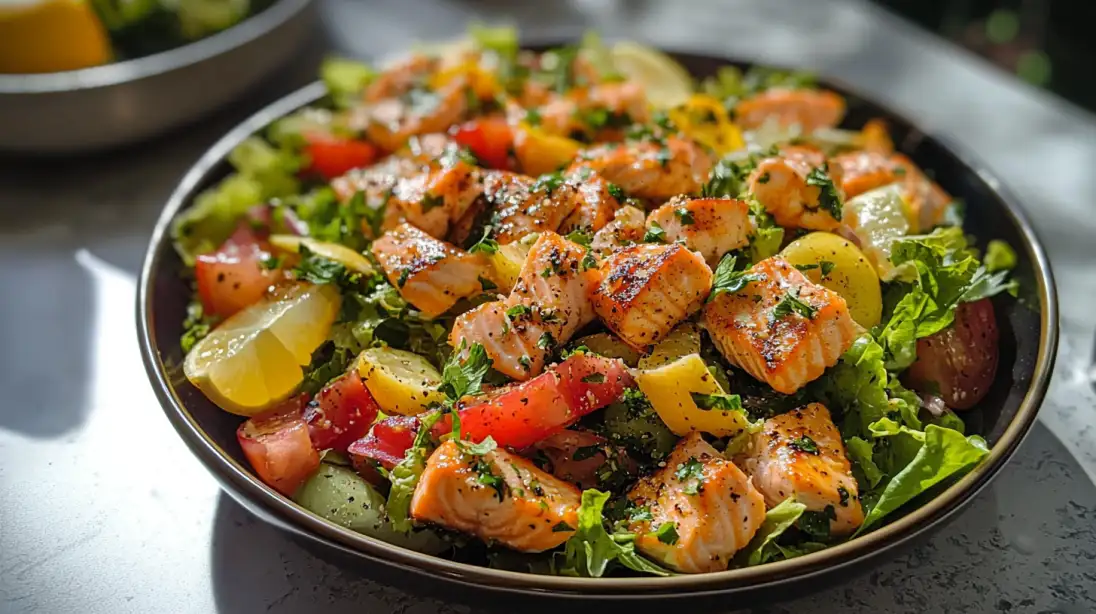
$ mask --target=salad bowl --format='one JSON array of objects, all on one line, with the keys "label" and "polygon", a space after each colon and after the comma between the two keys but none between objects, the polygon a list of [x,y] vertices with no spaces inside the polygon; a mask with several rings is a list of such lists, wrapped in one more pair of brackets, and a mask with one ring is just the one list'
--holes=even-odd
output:
[{"label": "salad bowl", "polygon": [[[380,580],[447,599],[556,607],[604,607],[606,601],[647,609],[675,601],[730,607],[792,595],[839,579],[924,538],[958,513],[1003,469],[1032,426],[1047,389],[1057,347],[1058,315],[1055,288],[1047,257],[1021,206],[992,174],[950,140],[921,131],[905,117],[835,81],[822,79],[821,84],[848,98],[848,123],[859,126],[872,117],[886,120],[898,149],[924,168],[933,169],[936,182],[965,203],[964,228],[983,248],[987,239],[1002,239],[1014,247],[1017,257],[1013,275],[1018,282],[1017,296],[999,295],[993,299],[1000,329],[1000,362],[993,385],[979,407],[963,414],[968,430],[985,437],[990,452],[976,468],[914,500],[877,529],[835,546],[787,560],[693,576],[583,578],[532,574],[484,567],[414,552],[354,532],[317,516],[262,482],[252,472],[235,438],[239,420],[215,406],[184,377],[180,338],[191,290],[182,275],[185,265],[172,247],[171,224],[203,192],[231,171],[226,159],[233,148],[277,119],[323,99],[327,92],[323,83],[315,83],[267,107],[230,132],[196,163],[170,198],[152,237],[140,278],[137,301],[137,323],[145,366],[166,414],[184,441],[233,499],[263,519],[282,528],[326,556],[332,556]],[[697,78],[714,74],[720,66],[749,64],[731,59],[680,53],[670,54]]]}]

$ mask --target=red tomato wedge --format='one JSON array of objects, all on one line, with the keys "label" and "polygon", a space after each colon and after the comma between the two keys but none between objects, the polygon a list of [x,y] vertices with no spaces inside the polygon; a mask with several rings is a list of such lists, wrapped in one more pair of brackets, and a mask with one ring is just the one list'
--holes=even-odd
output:
[{"label": "red tomato wedge", "polygon": [[339,452],[345,452],[350,444],[365,436],[378,413],[378,406],[355,369],[327,384],[304,410],[304,415],[314,447],[320,450],[334,449]]},{"label": "red tomato wedge", "polygon": [[599,481],[597,475],[598,471],[608,458],[603,448],[607,442],[605,438],[585,431],[565,430],[536,443],[533,447],[543,453],[549,459],[551,472],[556,477],[575,484],[584,489],[596,487]]},{"label": "red tomato wedge", "polygon": [[245,456],[261,480],[286,496],[292,496],[314,471],[319,468],[321,459],[310,438],[308,426],[304,418],[302,408],[304,397],[291,399],[268,411],[248,419],[237,429],[237,437]]},{"label": "red tomato wedge", "polygon": [[992,303],[988,298],[970,303],[961,303],[957,309],[954,322],[950,327],[931,336],[918,340],[916,360],[902,377],[906,384],[919,392],[939,395],[948,407],[961,410],[971,408],[983,399],[994,381],[999,355],[999,333]]},{"label": "red tomato wedge", "polygon": [[276,278],[276,272],[266,269],[262,264],[269,256],[270,248],[255,232],[248,223],[243,222],[216,252],[197,256],[195,264],[195,274],[199,296],[206,314],[227,317],[256,302],[262,298]]},{"label": "red tomato wedge", "polygon": [[379,150],[373,145],[364,141],[342,138],[320,133],[310,133],[305,136],[306,143],[304,151],[310,161],[305,173],[316,175],[328,180],[339,177],[351,170],[372,165],[379,156]]},{"label": "red tomato wedge", "polygon": [[[621,360],[589,355],[573,355],[544,373],[524,383],[510,385],[493,391],[487,398],[473,400],[459,409],[463,438],[477,443],[490,436],[500,445],[519,449],[531,445],[565,429],[585,415],[603,407],[616,400],[625,388],[635,386],[634,381]],[[450,430],[449,420],[439,421],[440,434]]]},{"label": "red tomato wedge", "polygon": [[375,461],[387,469],[391,469],[404,459],[406,450],[411,447],[419,427],[420,421],[416,416],[394,416],[386,418],[375,424],[366,436],[350,444],[347,450],[356,468],[361,472],[368,465],[368,461]]},{"label": "red tomato wedge", "polygon": [[493,169],[512,170],[513,165],[511,155],[513,148],[513,132],[511,128],[503,118],[483,118],[468,122],[456,128],[453,134],[454,140],[461,145],[467,147],[486,166]]}]

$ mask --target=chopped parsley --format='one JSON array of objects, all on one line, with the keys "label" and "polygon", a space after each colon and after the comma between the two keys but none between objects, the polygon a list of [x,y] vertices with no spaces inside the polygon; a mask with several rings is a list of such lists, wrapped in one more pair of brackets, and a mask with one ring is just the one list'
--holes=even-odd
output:
[{"label": "chopped parsley", "polygon": [[488,291],[497,289],[499,287],[492,281],[482,276],[478,276],[478,280],[483,291]]},{"label": "chopped parsley", "polygon": [[600,384],[605,382],[605,378],[604,374],[600,373],[592,373],[585,376],[580,380],[584,383],[589,383]]},{"label": "chopped parsley", "polygon": [[477,473],[476,482],[481,485],[487,486],[495,490],[500,501],[504,500],[505,492],[505,482],[501,477],[493,473],[493,466],[485,459],[481,458],[472,463],[472,469]]},{"label": "chopped parsley", "polygon": [[428,193],[423,196],[420,202],[421,208],[424,214],[435,208],[442,206],[444,203],[444,196]]},{"label": "chopped parsley", "polygon": [[539,126],[542,121],[542,117],[538,110],[534,108],[526,109],[525,122],[531,126]]},{"label": "chopped parsley", "polygon": [[838,191],[832,179],[828,173],[828,164],[824,163],[820,166],[813,168],[807,176],[806,181],[807,185],[819,187],[819,200],[818,207],[829,212],[834,219],[838,221],[842,220],[842,205]]},{"label": "chopped parsley", "polygon": [[544,332],[539,338],[537,343],[537,347],[541,349],[550,350],[555,347],[556,343],[555,339],[550,332]]},{"label": "chopped parsley", "polygon": [[637,506],[630,510],[629,519],[630,522],[635,522],[650,521],[654,519],[648,506]]},{"label": "chopped parsley", "polygon": [[758,281],[762,278],[758,274],[735,270],[738,258],[734,255],[729,253],[722,258],[715,271],[712,290],[707,300],[709,303],[721,294],[728,293],[732,294],[740,292],[751,282]]},{"label": "chopped parsley", "polygon": [[608,193],[614,198],[619,201],[623,201],[626,197],[624,190],[618,185],[613,183],[609,183],[607,189]]},{"label": "chopped parsley", "polygon": [[506,310],[506,315],[511,318],[517,318],[530,315],[532,311],[529,307],[523,304],[517,304]]},{"label": "chopped parsley", "polygon": [[814,318],[818,310],[814,307],[800,300],[798,296],[798,290],[794,294],[789,290],[774,308],[772,313],[773,319],[780,319],[793,313],[796,313],[809,320]]},{"label": "chopped parsley", "polygon": [[836,265],[833,261],[823,260],[819,262],[820,267],[821,277],[824,278],[828,277],[835,267]]},{"label": "chopped parsley", "polygon": [[461,346],[452,354],[442,370],[442,382],[438,389],[451,400],[456,401],[466,396],[479,394],[482,390],[482,382],[494,362],[487,356],[484,346],[478,343],[472,345],[469,349],[466,358],[462,361],[460,357],[465,347],[463,341]]},{"label": "chopped parsley", "polygon": [[692,225],[696,222],[692,211],[683,206],[674,210],[674,213],[680,221],[682,225]]},{"label": "chopped parsley", "polygon": [[807,511],[803,512],[798,521],[797,525],[799,529],[811,537],[817,540],[827,540],[830,536],[830,521],[836,520],[836,511],[833,505],[827,505],[823,511],[817,512]]},{"label": "chopped parsley", "polygon": [[469,253],[482,253],[486,255],[493,255],[498,252],[499,248],[498,242],[490,238],[489,238],[492,230],[492,226],[487,226],[481,239],[469,248]]},{"label": "chopped parsley", "polygon": [[692,392],[689,394],[699,410],[705,410],[738,411],[743,409],[743,407],[740,395],[734,394],[707,394]]},{"label": "chopped parsley", "polygon": [[552,527],[552,533],[563,532],[572,532],[576,530],[564,521],[561,521]]},{"label": "chopped parsley", "polygon": [[761,184],[765,184],[769,182],[771,178],[770,172],[763,172],[757,179],[757,183]]},{"label": "chopped parsley", "polygon": [[399,288],[403,288],[409,279],[411,272],[411,268],[403,268],[398,276],[397,285]]},{"label": "chopped parsley", "polygon": [[587,251],[587,252],[582,259],[580,265],[582,271],[586,271],[592,269],[597,268],[598,264],[597,260],[592,251]]},{"label": "chopped parsley", "polygon": [[665,243],[665,230],[656,222],[652,221],[643,238],[643,242],[652,243]]},{"label": "chopped parsley", "polygon": [[[674,475],[680,482],[689,482],[684,488],[685,495],[696,495],[702,488],[702,484],[704,465],[694,457],[690,457],[687,461],[677,466]],[[689,481],[695,479],[695,483]]]},{"label": "chopped parsley", "polygon": [[317,284],[337,284],[353,277],[343,264],[314,253],[302,244],[299,249],[301,260],[295,268],[294,273],[297,279],[311,282]]},{"label": "chopped parsley", "polygon": [[531,358],[527,355],[523,355],[518,360],[519,364],[523,367],[523,369],[527,371],[531,369],[532,363]]},{"label": "chopped parsley", "polygon": [[667,166],[669,162],[673,159],[673,153],[669,147],[665,147],[665,146],[660,148],[655,157],[655,158],[660,164],[663,167]]},{"label": "chopped parsley", "polygon": [[585,228],[580,228],[567,234],[565,238],[584,247],[589,248],[591,244],[593,236],[589,230]]},{"label": "chopped parsley", "polygon": [[280,268],[283,262],[283,258],[278,256],[268,255],[260,260],[260,265],[267,270],[274,270]]},{"label": "chopped parsley", "polygon": [[789,447],[801,452],[814,455],[819,455],[819,449],[816,442],[810,437],[806,435],[800,437],[789,442]]},{"label": "chopped parsley", "polygon": [[[475,444],[462,441],[457,437],[456,442],[462,453],[474,456],[481,456],[489,453],[497,448],[497,443],[489,434],[482,442]],[[459,419],[458,415],[455,411],[453,414],[454,425],[454,429],[459,435]]]},{"label": "chopped parsley", "polygon": [[601,447],[597,445],[590,445],[577,448],[572,455],[572,460],[577,461],[586,460],[594,457],[601,452]]},{"label": "chopped parsley", "polygon": [[533,185],[531,191],[536,192],[543,191],[546,195],[550,195],[564,183],[563,175],[558,171],[551,173],[547,173],[539,176]]}]

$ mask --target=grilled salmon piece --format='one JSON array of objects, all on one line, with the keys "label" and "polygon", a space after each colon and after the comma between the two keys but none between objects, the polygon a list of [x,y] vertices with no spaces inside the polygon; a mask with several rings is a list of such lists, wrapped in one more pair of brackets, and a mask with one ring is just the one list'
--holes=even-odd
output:
[{"label": "grilled salmon piece", "polygon": [[436,239],[410,224],[403,223],[373,242],[371,250],[391,284],[397,288],[403,298],[430,317],[435,317],[447,311],[460,299],[483,292],[481,280],[487,266],[479,254],[469,254],[452,245]]},{"label": "grilled salmon piece", "polygon": [[739,101],[735,107],[734,119],[739,126],[748,130],[759,128],[772,117],[781,126],[799,125],[806,134],[821,128],[837,126],[845,116],[846,106],[844,99],[833,91],[823,90],[773,88]]},{"label": "grilled salmon piece", "polygon": [[[474,96],[474,88],[467,76],[461,75],[451,79],[432,91],[419,88],[418,81],[412,78],[413,83],[400,91],[405,84],[393,84],[391,90],[396,95],[380,97],[353,110],[348,123],[352,129],[364,131],[369,141],[390,152],[400,149],[412,136],[444,132],[463,119],[469,111],[469,98]],[[371,98],[374,94],[367,92],[366,97]]]},{"label": "grilled salmon piece", "polygon": [[[701,573],[725,570],[735,553],[750,542],[766,517],[764,498],[735,464],[727,460],[697,432],[692,432],[680,440],[667,459],[665,466],[656,473],[639,481],[627,495],[632,504],[650,509],[651,520],[634,522],[628,527],[637,534],[635,545],[642,553],[677,571],[685,573]],[[665,523],[673,523],[677,540],[660,540],[656,531]]]},{"label": "grilled salmon piece", "polygon": [[567,136],[579,135],[603,141],[620,135],[621,129],[635,122],[643,123],[649,119],[648,105],[643,87],[637,82],[615,82],[576,88],[547,102],[538,111],[541,118],[540,127],[551,134]]},{"label": "grilled salmon piece", "polygon": [[476,536],[489,543],[497,542],[515,550],[527,552],[540,552],[560,546],[573,534],[580,505],[580,493],[576,487],[539,469],[528,460],[499,448],[481,456],[465,455],[455,441],[447,441],[437,448],[430,457],[413,495],[410,510],[412,518]]},{"label": "grilled salmon piece", "polygon": [[591,243],[591,249],[597,254],[604,256],[618,248],[628,246],[641,241],[645,234],[645,214],[639,209],[630,205],[625,205],[614,212],[613,220],[595,234]]},{"label": "grilled salmon piece", "polygon": [[[780,154],[762,160],[748,178],[748,189],[781,226],[816,230],[835,231],[845,226],[856,227],[855,213],[843,207],[844,197],[840,190],[842,179],[840,166],[828,164],[823,154],[815,149],[793,146],[782,149]],[[831,183],[834,190],[826,190]]]},{"label": "grilled salmon piece", "polygon": [[458,158],[449,158],[436,168],[428,169],[400,180],[393,186],[388,206],[397,210],[401,220],[411,223],[435,238],[445,238],[451,225],[462,218],[483,191],[479,170]]},{"label": "grilled salmon piece", "polygon": [[586,150],[580,154],[573,168],[588,167],[632,196],[661,202],[679,194],[697,194],[707,179],[714,162],[707,152],[695,142],[681,137],[674,136],[668,138],[662,143],[647,140],[597,146]]},{"label": "grilled salmon piece", "polygon": [[812,282],[785,260],[775,257],[756,263],[748,272],[758,277],[737,294],[721,293],[704,307],[703,322],[713,342],[725,358],[781,393],[791,394],[821,375],[827,367],[833,366],[861,332],[849,314],[845,300],[835,292]]},{"label": "grilled salmon piece", "polygon": [[665,233],[665,241],[683,244],[689,249],[697,252],[713,267],[726,252],[747,245],[755,227],[749,215],[749,205],[744,201],[728,198],[712,198],[690,199],[686,197],[676,197],[652,212],[647,219],[647,227],[651,228],[657,224]]},{"label": "grilled salmon piece", "polygon": [[619,249],[606,258],[600,269],[602,277],[592,296],[594,310],[604,323],[628,344],[643,351],[664,337],[675,326],[700,309],[711,288],[714,274],[699,255],[678,244],[643,244]]},{"label": "grilled salmon piece", "polygon": [[486,303],[458,317],[449,336],[450,345],[470,347],[476,343],[483,345],[495,369],[517,380],[526,380],[540,373],[547,357],[556,346],[569,340],[579,328],[593,320],[594,316],[587,296],[599,278],[598,269],[582,265],[585,249],[553,232],[544,232],[531,248],[511,293],[505,300]]},{"label": "grilled salmon piece", "polygon": [[416,84],[421,82],[438,69],[440,63],[440,59],[423,54],[413,54],[399,60],[386,68],[367,86],[362,95],[363,100],[367,102],[376,102],[403,94],[412,89]]},{"label": "grilled salmon piece", "polygon": [[851,468],[841,436],[825,406],[817,402],[766,420],[762,429],[753,437],[748,457],[744,463],[754,485],[763,495],[768,506],[772,507],[791,497],[806,506],[808,511],[832,514],[830,530],[833,535],[846,535],[856,530],[864,521],[864,514],[859,498],[857,482],[852,475]]},{"label": "grilled salmon piece", "polygon": [[840,167],[842,180],[841,187],[847,198],[852,198],[869,191],[901,180],[899,176],[905,172],[889,155],[883,153],[871,151],[854,151],[837,155],[831,160],[834,166]]},{"label": "grilled salmon piece", "polygon": [[909,208],[908,216],[912,232],[922,232],[942,223],[946,209],[953,199],[938,184],[927,177],[909,158],[902,154],[889,154],[872,151],[858,151],[841,154],[833,158],[833,164],[841,167],[842,187],[848,199],[868,191],[897,182],[901,182],[903,195]]},{"label": "grilled salmon piece", "polygon": [[566,179],[568,184],[574,187],[575,207],[559,226],[559,233],[564,234],[579,230],[595,233],[608,225],[614,218],[614,214],[622,206],[617,196],[621,194],[612,184],[589,169],[584,168],[568,175]]},{"label": "grilled salmon piece", "polygon": [[575,186],[566,183],[558,174],[546,175],[536,179],[525,175],[504,171],[491,171],[484,174],[484,199],[494,210],[491,220],[494,238],[501,244],[514,242],[533,232],[556,231],[577,205]]},{"label": "grilled salmon piece", "polygon": [[[389,206],[392,193],[401,180],[414,177],[426,171],[422,164],[412,159],[394,155],[387,157],[371,167],[351,170],[346,174],[333,180],[331,186],[339,201],[345,205],[358,193],[362,193],[364,203],[367,208],[381,211],[380,231],[391,229],[403,221],[403,215],[399,206]],[[367,237],[376,238],[369,223],[363,220],[362,231]]]}]

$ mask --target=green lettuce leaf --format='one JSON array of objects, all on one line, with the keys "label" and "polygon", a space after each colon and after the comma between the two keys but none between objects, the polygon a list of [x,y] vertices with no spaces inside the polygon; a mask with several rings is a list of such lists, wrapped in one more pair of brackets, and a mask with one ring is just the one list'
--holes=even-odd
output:
[{"label": "green lettuce leaf", "polygon": [[426,462],[432,447],[430,432],[434,424],[442,417],[442,412],[434,412],[425,415],[422,419],[413,446],[406,451],[404,459],[388,472],[390,487],[385,509],[393,530],[403,533],[410,533],[414,527],[410,514],[411,501],[416,487],[426,466]]},{"label": "green lettuce leaf", "polygon": [[989,450],[985,440],[976,435],[966,436],[954,430],[930,424],[917,436],[908,428],[882,422],[874,426],[880,433],[901,434],[922,439],[922,443],[916,454],[902,470],[893,476],[868,512],[857,534],[863,533],[906,503],[947,479],[960,475],[974,467],[988,455]]},{"label": "green lettuce leaf", "polygon": [[583,491],[578,516],[578,526],[575,532],[566,542],[562,553],[556,553],[553,563],[554,572],[558,575],[581,577],[602,577],[614,562],[636,571],[659,576],[670,576],[671,572],[649,561],[636,553],[634,543],[635,535],[630,533],[616,533],[611,535],[606,531],[602,511],[611,494],[592,489]]},{"label": "green lettuce leaf", "polygon": [[789,498],[768,511],[762,524],[749,543],[745,548],[736,554],[735,559],[738,564],[744,566],[753,566],[768,562],[782,555],[775,542],[787,529],[793,526],[806,509],[806,505],[796,501],[792,498]]},{"label": "green lettuce leaf", "polygon": [[375,79],[378,73],[369,65],[358,61],[337,57],[327,57],[320,66],[320,76],[327,88],[332,100],[337,106],[345,108],[351,106],[365,87]]}]

